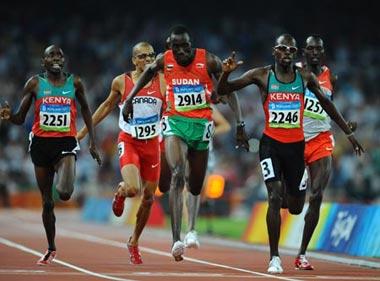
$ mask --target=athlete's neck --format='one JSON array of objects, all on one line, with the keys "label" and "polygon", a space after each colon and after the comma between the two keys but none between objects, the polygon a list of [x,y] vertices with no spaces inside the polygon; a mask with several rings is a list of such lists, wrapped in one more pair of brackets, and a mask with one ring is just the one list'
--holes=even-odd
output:
[{"label": "athlete's neck", "polygon": [[[143,72],[144,71],[136,68],[134,71],[131,71],[131,77],[134,84],[138,81],[141,76]],[[145,88],[149,87],[151,85],[151,81],[150,81],[143,87]]]},{"label": "athlete's neck", "polygon": [[63,83],[65,79],[65,76],[63,72],[59,71],[60,72],[55,72],[47,71],[46,73],[47,79],[53,83],[54,85]]},{"label": "athlete's neck", "polygon": [[181,63],[182,62],[176,61],[178,65],[183,66],[181,67],[186,67],[190,65],[194,60],[196,55],[196,49],[194,48],[193,47],[192,52],[189,58],[189,59]]},{"label": "athlete's neck", "polygon": [[131,72],[131,75],[134,82],[136,82],[140,77],[143,72],[144,71],[137,68],[135,70]]},{"label": "athlete's neck", "polygon": [[294,77],[293,64],[286,65],[282,65],[278,63],[276,63],[274,69],[275,67],[275,72],[277,79],[279,79],[281,82],[288,83],[294,80]]},{"label": "athlete's neck", "polygon": [[319,64],[307,64],[306,67],[309,71],[313,73],[317,76],[318,76],[322,73],[323,69],[322,71],[322,66]]}]

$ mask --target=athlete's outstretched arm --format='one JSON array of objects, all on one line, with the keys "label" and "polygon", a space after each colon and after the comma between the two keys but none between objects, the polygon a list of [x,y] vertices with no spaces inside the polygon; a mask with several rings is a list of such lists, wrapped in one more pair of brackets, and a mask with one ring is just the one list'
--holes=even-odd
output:
[{"label": "athlete's outstretched arm", "polygon": [[[236,92],[231,93],[233,94],[227,96],[227,101],[229,105],[235,116],[237,124],[236,131],[236,135],[237,147],[244,147],[248,152],[249,148],[248,137],[245,131],[245,124],[243,120],[242,112],[240,103]],[[212,73],[216,80],[219,80],[222,73],[223,68],[221,60],[216,56],[210,53],[207,53],[207,65],[209,73]]]},{"label": "athlete's outstretched arm", "polygon": [[94,131],[92,121],[91,112],[89,108],[87,100],[85,96],[84,87],[82,82],[79,77],[75,77],[74,83],[75,89],[75,94],[78,101],[81,107],[81,111],[83,119],[86,125],[89,135],[90,138],[89,143],[89,149],[92,157],[96,160],[99,165],[101,165],[101,159],[97,151],[95,141]]},{"label": "athlete's outstretched arm", "polygon": [[[102,102],[96,110],[94,114],[92,115],[92,119],[93,127],[94,127],[102,121],[115,107],[119,101],[121,97],[121,79],[123,79],[119,76],[112,81],[111,90],[106,100]],[[85,137],[88,132],[87,126],[85,126],[81,128],[81,129],[77,134],[77,139],[80,140]]]},{"label": "athlete's outstretched arm", "polygon": [[27,81],[22,92],[23,97],[22,98],[20,105],[16,113],[12,114],[11,109],[8,103],[9,102],[5,102],[5,105],[0,108],[0,118],[4,120],[8,120],[12,122],[13,124],[20,125],[24,123],[27,113],[32,103],[33,99],[33,98],[36,94],[36,90],[38,85],[38,79],[35,75]]},{"label": "athlete's outstretched arm", "polygon": [[239,66],[243,64],[243,61],[236,61],[235,52],[232,52],[232,55],[223,61],[222,68],[222,74],[218,82],[217,91],[218,95],[226,95],[245,87],[250,84],[255,83],[255,78],[253,74],[252,69],[246,72],[236,79],[229,81],[228,80],[230,73],[236,70]]},{"label": "athlete's outstretched arm", "polygon": [[231,130],[231,126],[229,122],[228,121],[216,107],[217,106],[212,106],[213,111],[212,114],[212,118],[215,124],[215,129],[214,134],[217,135],[223,134],[228,132]]},{"label": "athlete's outstretched arm", "polygon": [[122,110],[123,116],[125,121],[126,121],[131,118],[133,118],[133,110],[132,101],[133,99],[137,94],[154,76],[158,71],[163,69],[164,63],[164,58],[163,54],[159,54],[153,63],[147,66],[142,74],[132,89],[126,100]]},{"label": "athlete's outstretched arm", "polygon": [[321,89],[318,81],[316,77],[313,73],[309,72],[303,72],[302,74],[307,84],[306,85],[308,89],[314,93],[322,107],[326,112],[336,123],[343,131],[347,136],[353,147],[356,154],[359,155],[364,151],[362,147],[355,137],[354,134],[349,125],[342,116],[330,99],[326,97],[323,93]]}]

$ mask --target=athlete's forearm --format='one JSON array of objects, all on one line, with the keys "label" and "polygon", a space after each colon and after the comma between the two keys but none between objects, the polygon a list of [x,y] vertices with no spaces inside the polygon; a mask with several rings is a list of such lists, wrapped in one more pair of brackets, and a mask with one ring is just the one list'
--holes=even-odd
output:
[{"label": "athlete's forearm", "polygon": [[237,124],[241,123],[243,120],[243,116],[240,103],[236,92],[233,92],[232,94],[228,96],[228,103],[231,109],[234,113]]},{"label": "athlete's forearm", "polygon": [[88,109],[90,108],[81,108],[81,110],[82,116],[86,126],[86,128],[88,132],[90,139],[90,141],[94,141],[95,139],[92,119],[90,110]]},{"label": "athlete's forearm", "polygon": [[352,133],[352,131],[350,127],[347,123],[347,122],[336,108],[334,104],[330,101],[327,99],[322,100],[324,101],[320,101],[321,104],[323,108],[327,113],[334,121],[344,132],[347,136],[348,135]]},{"label": "athlete's forearm", "polygon": [[14,114],[11,113],[10,116],[9,121],[16,125],[22,125],[25,121],[25,115],[24,115],[19,112],[18,112]]},{"label": "athlete's forearm", "polygon": [[222,74],[219,79],[217,86],[217,93],[220,95],[226,95],[230,93],[231,92],[228,81],[228,78],[230,74],[229,72],[222,72]]},{"label": "athlete's forearm", "polygon": [[137,94],[154,76],[156,72],[154,72],[149,66],[142,74],[138,80],[128,96],[127,101],[128,102],[132,101],[132,100]]},{"label": "athlete's forearm", "polygon": [[112,109],[109,103],[105,102],[103,102],[98,108],[95,112],[92,117],[93,126],[95,127],[106,117],[107,117],[112,110]]}]

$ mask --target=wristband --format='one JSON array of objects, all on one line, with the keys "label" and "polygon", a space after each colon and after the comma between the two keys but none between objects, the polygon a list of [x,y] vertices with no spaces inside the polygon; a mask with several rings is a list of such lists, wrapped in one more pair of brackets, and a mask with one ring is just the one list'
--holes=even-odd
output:
[{"label": "wristband", "polygon": [[238,123],[237,126],[240,127],[245,127],[245,123],[246,122],[242,121]]}]

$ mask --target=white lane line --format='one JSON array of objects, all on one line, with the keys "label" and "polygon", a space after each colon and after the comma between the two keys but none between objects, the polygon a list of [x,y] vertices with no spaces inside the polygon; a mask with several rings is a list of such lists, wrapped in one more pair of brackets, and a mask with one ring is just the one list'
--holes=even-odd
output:
[{"label": "white lane line", "polygon": [[[125,249],[125,244],[117,241],[102,238],[92,235],[80,233],[73,231],[60,228],[58,235],[61,235],[67,237],[86,241],[100,244],[112,246]],[[187,257],[184,257],[185,260],[196,263],[203,264],[236,271],[257,275],[273,279],[285,280],[290,281],[299,281],[302,279],[295,279],[273,275],[263,273],[244,269],[230,266],[211,262],[206,261]],[[145,247],[139,247],[140,251],[158,255],[165,256],[172,258],[172,256],[170,253]]]},{"label": "white lane line", "polygon": [[[320,260],[348,265],[364,267],[371,268],[380,269],[380,262],[368,260],[366,260],[360,257],[356,256],[345,257],[341,256],[337,256],[332,253],[328,254],[315,251],[309,251],[307,255],[312,258],[315,258]],[[208,244],[221,246],[225,246],[235,248],[265,252],[269,252],[269,246],[251,244],[241,241],[234,241],[222,238],[202,236],[202,240]],[[35,222],[36,218],[37,212],[32,211],[23,209],[17,209],[11,214],[13,218],[16,212],[17,219],[24,219],[27,217]],[[294,256],[298,254],[296,249],[280,248],[280,252],[284,255]],[[161,236],[167,237],[167,230],[156,230],[155,228],[154,233]],[[17,215],[22,215],[18,218]],[[6,216],[7,218],[11,216]]]},{"label": "white lane line", "polygon": [[[54,259],[53,262],[57,263],[70,268],[81,272],[86,274],[104,279],[119,281],[136,281],[138,280],[127,279],[100,274],[95,272],[90,271],[80,267],[74,265],[63,261],[58,259]],[[41,257],[43,256],[43,253],[41,253],[32,249],[4,238],[0,237],[0,243],[13,248],[32,254],[36,256]]]},{"label": "white lane line", "polygon": [[6,269],[0,269],[0,274],[6,273],[7,274],[35,274],[46,273],[46,271],[42,270],[22,270]]}]

